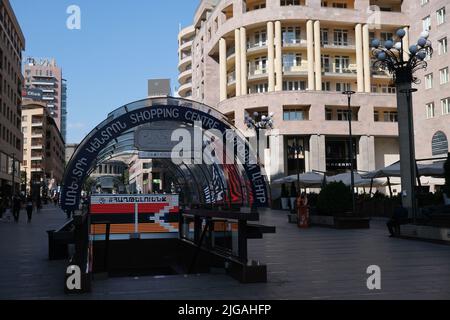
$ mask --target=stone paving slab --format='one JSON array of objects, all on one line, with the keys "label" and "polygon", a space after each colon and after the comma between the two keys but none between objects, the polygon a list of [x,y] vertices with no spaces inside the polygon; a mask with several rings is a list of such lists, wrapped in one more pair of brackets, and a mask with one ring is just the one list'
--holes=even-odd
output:
[{"label": "stone paving slab", "polygon": [[[324,228],[301,230],[292,224],[288,224],[286,213],[275,211],[264,211],[261,215],[261,223],[277,226],[277,233],[265,236],[264,240],[249,240],[250,258],[267,264],[269,283],[244,285],[223,274],[129,278],[117,278],[93,281],[93,293],[80,296],[66,296],[63,292],[65,261],[51,262],[47,260],[47,230],[58,228],[66,221],[64,214],[54,206],[48,206],[35,216],[32,223],[27,225],[24,211],[20,224],[0,223],[0,299],[160,299],[164,300],[179,299],[185,300],[250,299],[311,299],[450,299],[450,247],[433,243],[388,238],[384,219],[374,219],[371,230],[339,230]],[[382,270],[382,290],[374,292],[368,290],[366,286],[367,275],[366,270],[369,265],[379,265]]]}]

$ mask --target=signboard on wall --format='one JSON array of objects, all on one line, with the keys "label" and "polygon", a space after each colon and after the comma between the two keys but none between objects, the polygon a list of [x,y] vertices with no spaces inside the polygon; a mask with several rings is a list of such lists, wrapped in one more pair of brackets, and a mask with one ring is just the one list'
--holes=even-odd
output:
[{"label": "signboard on wall", "polygon": [[91,196],[90,212],[91,216],[91,222],[95,223],[106,222],[113,224],[133,224],[150,223],[154,223],[166,226],[169,231],[171,230],[169,223],[174,220],[179,212],[179,196],[171,194],[169,195],[95,195]]},{"label": "signboard on wall", "polygon": [[42,100],[43,92],[41,89],[27,88],[22,90],[22,97],[25,98],[35,100]]}]

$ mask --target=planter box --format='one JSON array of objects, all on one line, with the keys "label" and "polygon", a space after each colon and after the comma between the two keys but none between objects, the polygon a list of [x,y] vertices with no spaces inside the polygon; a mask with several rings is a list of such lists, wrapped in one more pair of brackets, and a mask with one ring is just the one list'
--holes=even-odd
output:
[{"label": "planter box", "polygon": [[311,223],[314,225],[330,227],[338,229],[370,229],[370,218],[354,217],[345,217],[323,216],[311,216]]},{"label": "planter box", "polygon": [[443,243],[450,244],[450,228],[441,228],[429,226],[405,225],[401,225],[401,237],[420,240],[429,241],[433,241]]}]

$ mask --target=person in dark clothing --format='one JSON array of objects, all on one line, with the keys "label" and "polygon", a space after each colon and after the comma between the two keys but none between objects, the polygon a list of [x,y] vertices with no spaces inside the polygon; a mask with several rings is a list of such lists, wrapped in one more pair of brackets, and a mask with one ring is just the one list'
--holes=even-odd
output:
[{"label": "person in dark clothing", "polygon": [[400,235],[400,226],[406,222],[408,218],[408,210],[400,206],[395,209],[392,218],[388,221],[387,225],[390,235],[390,237],[394,237]]},{"label": "person in dark clothing", "polygon": [[31,197],[28,197],[26,201],[26,208],[28,219],[28,223],[31,223],[33,210],[33,202]]},{"label": "person in dark clothing", "polygon": [[13,214],[14,220],[17,224],[19,221],[19,219],[21,207],[21,201],[19,197],[18,196],[14,196],[13,201]]}]

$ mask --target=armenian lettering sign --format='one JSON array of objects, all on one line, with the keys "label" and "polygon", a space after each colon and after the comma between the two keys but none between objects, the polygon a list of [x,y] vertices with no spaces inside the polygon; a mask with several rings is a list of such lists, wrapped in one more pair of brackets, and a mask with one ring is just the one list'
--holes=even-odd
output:
[{"label": "armenian lettering sign", "polygon": [[139,233],[139,224],[155,224],[169,232],[177,232],[176,223],[178,219],[179,207],[179,195],[95,195],[91,196],[90,212],[91,216],[91,221],[93,224],[100,223],[123,224],[136,225],[136,230],[128,230],[131,232]]},{"label": "armenian lettering sign", "polygon": [[[195,122],[201,122],[203,130],[217,130],[226,135],[228,130],[232,128],[231,124],[219,116],[217,112],[206,106],[174,98],[160,99],[153,98],[137,102],[121,108],[122,112],[110,116],[98,126],[85,138],[76,151],[66,169],[61,196],[61,203],[64,210],[78,210],[83,184],[88,176],[89,170],[95,166],[99,153],[112,142],[131,129],[157,122],[172,121],[180,123],[195,124]],[[244,171],[242,177],[244,181],[249,205],[253,207],[269,207],[269,190],[259,165],[248,163],[249,155],[249,145],[244,136],[237,135],[230,137],[236,151],[235,160],[235,165],[241,164]]]}]

